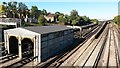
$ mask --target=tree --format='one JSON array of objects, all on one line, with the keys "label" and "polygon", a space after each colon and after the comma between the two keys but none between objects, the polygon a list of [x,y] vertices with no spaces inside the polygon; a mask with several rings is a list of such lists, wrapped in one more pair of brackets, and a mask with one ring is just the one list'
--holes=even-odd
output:
[{"label": "tree", "polygon": [[79,26],[81,25],[82,21],[82,17],[78,16],[77,16],[75,20],[76,20],[76,25]]},{"label": "tree", "polygon": [[78,16],[78,11],[74,10],[73,9],[70,13],[70,17],[72,21],[73,20],[77,18],[76,17]]},{"label": "tree", "polygon": [[44,15],[47,15],[47,11],[44,9],[40,12]]},{"label": "tree", "polygon": [[15,16],[17,12],[16,13],[17,9],[17,2],[15,1],[11,2],[8,2],[8,10],[11,14],[12,12],[12,17],[15,18]]},{"label": "tree", "polygon": [[45,20],[44,15],[40,15],[38,19],[38,24],[41,25],[45,25]]},{"label": "tree", "polygon": [[[43,13],[42,12],[41,10],[38,10],[37,6],[32,6],[31,11],[31,17],[36,18],[38,19],[39,15]],[[44,13],[46,12],[44,11],[43,11]]]},{"label": "tree", "polygon": [[58,18],[60,23],[64,23],[65,24],[67,20],[66,19],[63,15],[60,15]]},{"label": "tree", "polygon": [[120,15],[116,16],[115,16],[113,20],[116,24],[120,25]]},{"label": "tree", "polygon": [[24,17],[29,14],[28,9],[28,8],[24,3],[20,2],[19,4],[18,2],[18,8],[19,18],[22,18],[24,15]]},{"label": "tree", "polygon": [[58,20],[56,21],[60,20],[58,18],[60,14],[60,12],[55,12],[55,18]]},{"label": "tree", "polygon": [[18,10],[27,10],[28,8],[24,3],[20,2],[19,4],[18,2]]},{"label": "tree", "polygon": [[38,19],[39,15],[43,15],[41,14],[41,10],[37,10],[35,13],[36,15],[37,20]]},{"label": "tree", "polygon": [[6,5],[5,7],[3,3],[1,6],[0,4],[0,13],[2,13],[6,11]]},{"label": "tree", "polygon": [[90,22],[90,21],[89,17],[83,16],[82,17],[84,20],[84,24],[89,24]]},{"label": "tree", "polygon": [[96,19],[91,19],[91,22],[95,24],[98,24],[98,20]]},{"label": "tree", "polygon": [[60,15],[60,12],[55,12],[56,15]]},{"label": "tree", "polygon": [[36,13],[38,9],[37,6],[32,6],[31,11],[31,16],[35,18],[38,18],[36,16],[37,14]]},{"label": "tree", "polygon": [[7,3],[5,2],[3,2],[4,6],[5,4],[7,8]]},{"label": "tree", "polygon": [[70,21],[69,17],[70,19],[69,15],[65,14],[66,23],[64,24],[69,25],[70,25]]},{"label": "tree", "polygon": [[79,22],[76,20],[72,20],[72,23],[70,23],[74,26]]},{"label": "tree", "polygon": [[7,3],[5,2],[2,3],[5,5],[5,11],[7,17]]},{"label": "tree", "polygon": [[70,13],[72,13],[69,15],[74,16],[78,16],[78,11],[74,10],[73,9]]}]

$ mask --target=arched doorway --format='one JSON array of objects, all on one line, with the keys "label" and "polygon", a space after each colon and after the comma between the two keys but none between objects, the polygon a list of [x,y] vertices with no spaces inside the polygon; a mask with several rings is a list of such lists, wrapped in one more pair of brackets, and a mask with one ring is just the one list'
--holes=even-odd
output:
[{"label": "arched doorway", "polygon": [[33,56],[33,52],[34,44],[31,40],[32,39],[26,38],[25,38],[21,41],[22,47],[22,51],[23,55],[21,56],[25,57],[28,56],[26,57],[30,56]]},{"label": "arched doorway", "polygon": [[9,39],[9,48],[10,54],[18,54],[18,40],[15,36],[11,36]]}]

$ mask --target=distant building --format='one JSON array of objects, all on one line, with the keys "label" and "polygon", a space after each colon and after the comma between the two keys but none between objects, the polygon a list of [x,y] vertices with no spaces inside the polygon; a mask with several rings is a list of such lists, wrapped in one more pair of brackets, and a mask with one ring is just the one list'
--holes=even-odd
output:
[{"label": "distant building", "polygon": [[46,16],[44,16],[47,21],[50,22],[56,22],[56,19],[55,14],[49,14]]}]

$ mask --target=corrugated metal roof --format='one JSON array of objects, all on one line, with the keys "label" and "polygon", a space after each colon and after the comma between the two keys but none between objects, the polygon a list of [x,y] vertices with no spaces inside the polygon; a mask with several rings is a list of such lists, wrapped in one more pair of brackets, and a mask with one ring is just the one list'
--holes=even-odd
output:
[{"label": "corrugated metal roof", "polygon": [[56,25],[54,26],[37,26],[27,27],[23,27],[26,29],[31,31],[36,32],[40,34],[50,33],[53,32],[65,30],[70,29],[72,29],[66,26],[62,26]]}]

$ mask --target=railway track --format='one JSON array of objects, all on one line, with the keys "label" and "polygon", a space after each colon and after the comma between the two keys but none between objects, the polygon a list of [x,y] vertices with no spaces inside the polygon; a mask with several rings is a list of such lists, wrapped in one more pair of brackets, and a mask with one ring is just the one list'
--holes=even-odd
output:
[{"label": "railway track", "polygon": [[0,68],[3,67],[1,68],[6,68],[19,67],[17,68],[21,67],[26,64],[32,61],[36,58],[37,58],[37,56],[35,57],[29,56],[31,55],[26,56],[27,53],[28,55],[28,51],[24,52],[22,55],[27,57],[24,57],[21,59],[18,58],[18,55],[14,55],[14,54],[7,55],[3,57],[0,58],[1,62],[0,60]]},{"label": "railway track", "polygon": [[120,52],[118,42],[118,38],[117,38],[118,36],[116,32],[114,31],[117,31],[113,25],[111,24],[107,25],[106,27],[100,36],[96,39],[93,40],[95,41],[91,41],[91,40],[86,42],[86,46],[85,44],[82,46],[68,58],[58,67],[63,66],[75,66],[83,68],[86,67],[95,68],[99,66],[100,67],[104,66],[107,67],[112,67],[119,68],[120,64]]},{"label": "railway track", "polygon": [[5,56],[0,58],[1,62],[0,60],[0,64],[4,63],[13,59],[17,58],[18,56],[19,55],[9,54],[11,55],[7,55]]},{"label": "railway track", "polygon": [[[60,65],[63,66],[84,66],[86,62],[90,56],[91,54],[92,56],[92,54],[95,49],[95,48],[99,48],[100,50],[100,46],[101,46],[99,42],[100,42],[101,39],[105,39],[102,37],[103,35],[102,33],[101,35],[98,39],[94,39],[95,37],[95,35],[92,36],[91,39],[90,39],[81,47],[71,56],[66,60],[64,61],[65,62]],[[99,47],[96,45],[99,44]],[[93,63],[94,63],[94,62],[93,61]]]},{"label": "railway track", "polygon": [[4,67],[7,68],[14,68],[12,67],[17,68],[19,68],[28,63],[32,61],[36,58],[37,58],[37,56],[35,57],[26,57],[21,60],[17,61],[16,62],[11,64],[11,65]]},{"label": "railway track", "polygon": [[17,58],[7,62],[0,65],[2,68],[17,68],[21,67],[26,64],[32,61],[36,58],[37,58],[37,56],[35,57],[26,57],[22,59]]},{"label": "railway track", "polygon": [[[83,37],[87,39],[82,43],[78,45],[80,46],[77,46],[76,48],[69,52],[67,52],[64,54],[62,54],[62,56],[57,57],[51,61],[48,62],[48,63],[41,65],[37,65],[44,68],[45,67],[53,66],[58,67],[66,60],[71,56],[73,56],[71,55],[75,53],[73,52],[76,52],[86,41],[87,43],[87,41],[94,33],[95,35],[95,31],[96,32],[99,30],[100,26],[96,27],[95,27],[89,32],[87,32],[89,33],[85,35],[88,35]],[[92,40],[94,39],[89,39]]]},{"label": "railway track", "polygon": [[[8,54],[8,55],[0,57],[0,64],[2,64],[11,60],[18,58],[18,55],[16,54]],[[22,55],[26,55],[29,51],[25,51],[27,52],[22,53]]]},{"label": "railway track", "polygon": [[[91,34],[93,34],[97,31],[98,28],[99,30],[100,26],[101,25],[97,25],[95,26],[88,31],[87,31],[84,33],[83,33],[82,37],[85,38],[89,38]],[[92,31],[92,32],[91,33],[91,31]],[[94,33],[93,33],[93,32],[94,32]]]},{"label": "railway track", "polygon": [[119,41],[120,41],[120,28],[119,30],[118,26],[114,25],[113,28],[114,26],[113,31],[113,35],[115,39],[114,38],[115,44],[115,48],[116,52],[115,50],[116,54],[116,55],[118,66],[120,66],[120,45],[119,47],[120,43],[120,42],[116,42]]},{"label": "railway track", "polygon": [[118,42],[118,35],[116,31],[117,31],[116,27],[112,24],[111,26],[110,24],[109,33],[106,44],[104,49],[100,60],[98,64],[98,66],[103,66],[112,67],[119,68],[120,65],[118,64],[120,64],[119,57],[120,59],[119,55],[120,57],[120,52]]}]

